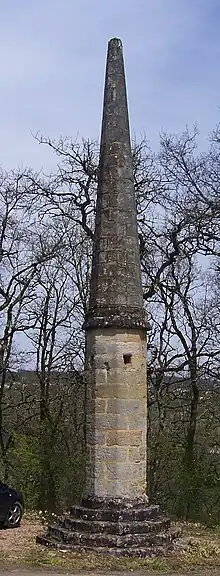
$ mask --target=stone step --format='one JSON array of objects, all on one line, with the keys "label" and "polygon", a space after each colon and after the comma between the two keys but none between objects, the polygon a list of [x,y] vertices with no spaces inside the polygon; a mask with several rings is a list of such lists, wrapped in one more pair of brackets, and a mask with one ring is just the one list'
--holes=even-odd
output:
[{"label": "stone step", "polygon": [[165,517],[159,517],[155,520],[151,520],[126,522],[106,522],[94,520],[89,520],[75,519],[70,516],[67,516],[62,518],[58,521],[59,525],[69,530],[74,531],[96,533],[103,534],[101,533],[116,534],[121,535],[130,533],[133,534],[138,534],[157,533],[169,529],[170,525],[170,520]]},{"label": "stone step", "polygon": [[[173,551],[174,547],[173,544],[168,544],[167,546],[163,546],[139,547],[120,547],[114,548],[96,547],[96,553],[103,554],[101,555],[106,555],[118,557],[141,558],[155,558],[162,557],[166,556],[169,552]],[[94,552],[94,548],[85,547],[85,551],[90,552]]]},{"label": "stone step", "polygon": [[103,533],[104,534],[96,533],[85,533],[74,531],[70,531],[67,529],[63,528],[56,524],[57,525],[50,525],[45,536],[50,539],[57,540],[65,544],[74,545],[80,545],[83,547],[93,547],[94,551],[98,546],[111,548],[116,547],[125,547],[162,546],[171,544],[172,540],[172,536],[168,531],[165,533],[161,532],[157,534],[126,534],[122,535]]},{"label": "stone step", "polygon": [[173,544],[169,542],[166,546],[162,546],[128,547],[117,547],[111,548],[99,546],[94,549],[94,547],[78,545],[68,544],[62,543],[55,539],[50,538],[45,536],[41,536],[37,535],[36,542],[41,545],[50,548],[56,549],[60,551],[65,551],[82,553],[84,551],[90,553],[96,553],[104,555],[120,557],[140,558],[144,558],[151,557],[151,558],[164,556],[173,550]]},{"label": "stone step", "polygon": [[76,505],[71,508],[70,515],[75,518],[80,518],[84,520],[91,520],[116,522],[120,521],[124,522],[128,521],[138,521],[153,520],[158,518],[162,515],[158,506],[150,506],[134,508],[120,508],[116,509],[112,508],[89,508],[82,506]]},{"label": "stone step", "polygon": [[81,503],[80,503],[82,507],[89,508],[93,508],[98,509],[96,508],[117,509],[115,510],[122,509],[127,509],[136,508],[134,509],[143,508],[150,508],[159,511],[159,505],[151,505],[149,506],[146,499],[141,498],[130,499],[124,498],[106,499],[100,498],[96,496],[92,496],[82,499]]},{"label": "stone step", "polygon": [[[49,548],[60,550],[66,550],[70,551],[72,550],[70,545],[58,541],[57,539],[48,537],[45,535],[37,535],[36,538],[36,543],[46,547]],[[81,549],[79,546],[79,551],[81,551]]]}]

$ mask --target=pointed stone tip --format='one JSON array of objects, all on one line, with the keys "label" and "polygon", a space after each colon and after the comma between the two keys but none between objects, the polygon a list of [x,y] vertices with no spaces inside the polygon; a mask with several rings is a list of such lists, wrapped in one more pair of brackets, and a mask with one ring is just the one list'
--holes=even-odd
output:
[{"label": "pointed stone tip", "polygon": [[122,49],[123,47],[121,39],[114,37],[109,40],[108,45],[109,49],[114,48],[123,50]]}]

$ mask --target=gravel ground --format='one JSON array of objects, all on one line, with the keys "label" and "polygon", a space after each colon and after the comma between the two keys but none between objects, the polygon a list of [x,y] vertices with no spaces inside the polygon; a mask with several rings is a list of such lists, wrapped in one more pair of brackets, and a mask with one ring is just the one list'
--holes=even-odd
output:
[{"label": "gravel ground", "polygon": [[[36,535],[45,531],[36,515],[29,516],[25,515],[20,527],[14,530],[0,530],[0,576],[64,576],[119,576],[201,576],[220,576],[220,534],[203,528],[198,525],[192,525],[188,524],[184,530],[188,537],[197,543],[192,546],[190,555],[181,555],[181,550],[176,556],[163,566],[158,564],[154,566],[150,564],[146,568],[133,564],[133,569],[127,564],[121,566],[100,560],[96,557],[83,554],[79,554],[72,557],[43,548],[35,543]],[[198,545],[201,550],[198,558]],[[199,569],[196,565],[204,567]],[[126,571],[129,566],[130,570]]]},{"label": "gravel ground", "polygon": [[2,570],[0,567],[0,575],[3,576],[68,576],[129,576],[191,576],[220,576],[220,570],[211,570],[211,571],[195,569],[191,572],[169,572],[141,571],[135,572],[131,571],[127,572],[90,572],[76,572],[66,571],[58,572],[55,570],[33,570],[17,568],[10,570]]}]

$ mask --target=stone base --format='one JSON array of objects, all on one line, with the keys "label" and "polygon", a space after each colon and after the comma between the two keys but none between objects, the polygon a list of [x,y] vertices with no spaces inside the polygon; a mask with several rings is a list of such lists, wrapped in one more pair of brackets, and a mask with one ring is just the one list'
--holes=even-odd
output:
[{"label": "stone base", "polygon": [[95,498],[89,498],[82,501],[81,505],[72,507],[69,515],[60,518],[56,524],[48,526],[46,534],[42,536],[37,536],[37,543],[53,548],[78,552],[86,551],[112,555],[119,557],[125,556],[134,557],[150,557],[161,556],[174,549],[174,536],[170,530],[170,520],[162,515],[158,506],[147,506],[145,502],[137,500],[133,501],[126,501],[122,499],[111,500],[107,501]]}]

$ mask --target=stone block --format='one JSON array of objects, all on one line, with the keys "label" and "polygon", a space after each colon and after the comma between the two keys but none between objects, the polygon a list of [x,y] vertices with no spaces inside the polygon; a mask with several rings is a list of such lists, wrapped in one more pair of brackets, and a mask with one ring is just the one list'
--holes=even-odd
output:
[{"label": "stone block", "polygon": [[108,381],[107,384],[96,384],[96,395],[98,398],[121,399],[141,400],[143,402],[147,403],[147,391],[145,385],[138,385],[126,383],[113,383],[110,385]]},{"label": "stone block", "polygon": [[108,346],[106,340],[105,342],[97,340],[93,343],[92,349],[90,353],[96,356],[102,356],[108,353]]},{"label": "stone block", "polygon": [[116,364],[116,362],[109,360],[109,366],[110,368],[107,375],[107,384],[110,386],[127,384],[126,373],[125,375],[124,365],[122,364],[123,360],[121,357],[120,361],[120,365]]},{"label": "stone block", "polygon": [[87,441],[88,445],[94,446],[95,445],[105,445],[106,439],[106,435],[104,431],[102,431],[92,428],[91,428],[87,430]]},{"label": "stone block", "polygon": [[108,399],[107,402],[107,413],[126,415],[130,418],[130,412],[134,412],[139,415],[144,414],[145,412],[145,407],[143,406],[143,402],[140,400],[132,399],[130,398],[126,399],[120,398],[116,398],[118,399]]},{"label": "stone block", "polygon": [[130,493],[134,495],[138,498],[138,497],[142,498],[144,494],[146,494],[147,489],[146,480],[146,472],[141,479],[140,477],[138,480],[136,480],[132,478],[130,479],[129,486]]},{"label": "stone block", "polygon": [[94,477],[97,481],[98,478],[100,482],[101,480],[103,483],[108,476],[107,469],[107,465],[105,461],[100,461],[102,460],[97,461],[95,458],[94,469]]},{"label": "stone block", "polygon": [[113,446],[103,447],[97,447],[95,451],[95,457],[96,461],[114,461],[118,460],[119,462],[128,461],[128,449],[129,448],[116,445],[111,445]]},{"label": "stone block", "polygon": [[101,398],[96,398],[95,401],[95,409],[96,413],[99,413],[104,414],[106,411],[107,404],[107,400]]},{"label": "stone block", "polygon": [[144,371],[145,367],[146,367],[146,363],[144,358],[142,354],[141,355],[137,355],[133,354],[132,357],[131,361],[131,365],[134,370],[136,370],[140,369]]},{"label": "stone block", "polygon": [[109,446],[113,445],[126,446],[140,446],[142,442],[142,432],[140,431],[122,430],[109,430],[106,434],[106,445]]},{"label": "stone block", "polygon": [[147,428],[147,409],[146,407],[146,412],[142,414],[137,413],[133,412],[134,413],[130,412],[128,418],[127,416],[128,425],[129,429],[134,430],[141,430],[144,432],[146,432]]},{"label": "stone block", "polygon": [[95,477],[94,480],[94,492],[96,495],[97,496],[101,498],[107,498],[108,496],[108,489],[107,484],[106,484],[104,479]]},{"label": "stone block", "polygon": [[110,414],[96,414],[95,419],[95,425],[98,430],[109,429],[125,429],[129,426],[127,417],[123,415],[119,414],[112,414],[108,413]]},{"label": "stone block", "polygon": [[114,498],[124,498],[128,497],[129,493],[129,490],[128,485],[126,481],[118,481],[117,479],[113,479],[113,481],[109,481],[105,480],[106,481],[102,482],[95,480],[94,486],[95,492],[95,494],[101,498],[107,498],[105,499]]},{"label": "stone block", "polygon": [[129,446],[128,451],[128,457],[129,461],[134,462],[143,462],[146,457],[146,446],[144,445],[142,445],[138,447],[134,446]]},{"label": "stone block", "polygon": [[[128,386],[128,397],[132,399],[140,400],[144,407],[146,403],[147,405],[147,391],[145,386],[141,385],[135,385],[131,384],[129,385]],[[144,408],[144,413],[145,411],[145,406]]]},{"label": "stone block", "polygon": [[[102,371],[106,371],[105,363],[108,359],[108,355],[106,354],[107,355],[97,356],[97,354],[94,358],[94,371],[95,381],[96,379],[96,372],[97,370]],[[106,378],[106,376],[104,373],[104,378]]]},{"label": "stone block", "polygon": [[127,341],[145,343],[146,341],[144,332],[141,329],[139,333],[137,330],[130,330],[122,328],[109,327],[104,329],[98,328],[94,330],[89,331],[89,337],[91,342],[97,341],[106,343],[106,339],[112,339],[117,342],[129,342]]},{"label": "stone block", "polygon": [[107,371],[104,365],[104,363],[103,361],[101,368],[95,370],[94,373],[93,380],[94,378],[94,384],[106,385],[107,383]]},{"label": "stone block", "polygon": [[96,394],[98,398],[113,398],[111,399],[118,398],[127,398],[129,393],[129,389],[127,384],[113,384],[113,382],[110,386],[108,382],[107,384],[97,384],[96,389]]},{"label": "stone block", "polygon": [[114,480],[114,479],[119,481],[121,479],[126,480],[129,484],[129,477],[133,481],[135,480],[142,479],[142,481],[145,476],[145,466],[142,461],[141,463],[122,462],[114,461],[116,462],[106,461],[106,477],[110,480]]},{"label": "stone block", "polygon": [[127,481],[125,480],[121,480],[119,481],[115,479],[115,480],[106,483],[106,494],[108,498],[128,498],[129,496],[129,486]]},{"label": "stone block", "polygon": [[110,371],[109,369],[108,377],[109,375],[109,374],[112,369],[115,370],[122,370],[123,364],[123,356],[120,354],[116,354],[113,356],[107,355],[106,358],[107,362],[108,360]]}]

